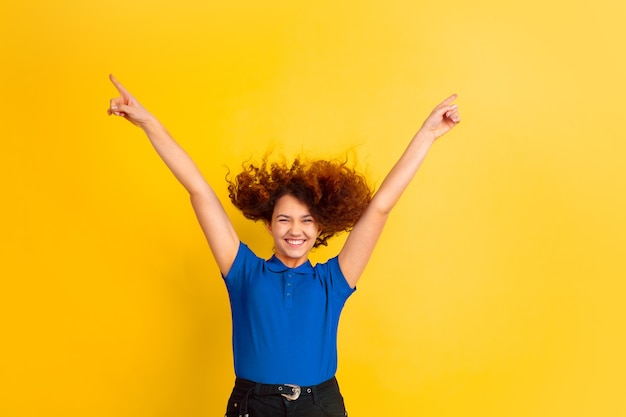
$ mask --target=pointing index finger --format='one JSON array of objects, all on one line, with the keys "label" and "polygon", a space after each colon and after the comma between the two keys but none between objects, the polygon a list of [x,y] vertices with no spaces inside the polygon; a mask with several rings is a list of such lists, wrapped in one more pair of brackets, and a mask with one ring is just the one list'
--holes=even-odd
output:
[{"label": "pointing index finger", "polygon": [[457,94],[453,94],[444,100],[438,107],[448,106],[449,105],[457,98]]},{"label": "pointing index finger", "polygon": [[111,81],[121,95],[129,97],[133,97],[132,96],[118,80],[111,74],[110,73],[109,77]]}]

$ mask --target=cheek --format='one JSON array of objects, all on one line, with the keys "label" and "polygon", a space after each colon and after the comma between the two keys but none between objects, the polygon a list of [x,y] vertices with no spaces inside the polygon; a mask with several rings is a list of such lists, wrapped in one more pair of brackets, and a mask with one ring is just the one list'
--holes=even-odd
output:
[{"label": "cheek", "polygon": [[281,224],[275,224],[268,228],[268,229],[271,234],[275,236],[280,236],[282,233],[282,229],[280,225]]}]

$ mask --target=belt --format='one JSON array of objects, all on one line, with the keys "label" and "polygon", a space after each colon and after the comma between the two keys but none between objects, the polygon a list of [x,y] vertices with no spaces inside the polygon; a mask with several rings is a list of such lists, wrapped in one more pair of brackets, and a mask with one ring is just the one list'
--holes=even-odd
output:
[{"label": "belt", "polygon": [[285,398],[290,401],[294,401],[298,399],[301,394],[312,394],[314,386],[308,387],[302,387],[298,385],[292,384],[269,385],[267,384],[256,384],[252,392],[256,395],[270,395],[279,394]]},{"label": "belt", "polygon": [[282,396],[289,401],[297,401],[302,395],[312,396],[315,402],[318,390],[337,384],[334,377],[329,380],[317,385],[311,386],[301,386],[294,384],[263,384],[239,378],[236,379],[235,386],[245,389],[246,393],[241,403],[240,413],[239,417],[249,417],[248,410],[248,399],[250,395],[260,396],[271,395],[278,395]]}]

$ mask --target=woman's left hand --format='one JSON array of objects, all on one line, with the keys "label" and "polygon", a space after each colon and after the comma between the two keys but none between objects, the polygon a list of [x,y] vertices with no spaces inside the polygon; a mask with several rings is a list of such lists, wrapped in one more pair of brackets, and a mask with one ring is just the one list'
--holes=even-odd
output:
[{"label": "woman's left hand", "polygon": [[461,120],[458,109],[458,105],[452,103],[457,98],[457,94],[453,94],[433,109],[433,110],[421,127],[420,132],[432,135],[432,139],[434,140],[443,135],[459,124]]}]

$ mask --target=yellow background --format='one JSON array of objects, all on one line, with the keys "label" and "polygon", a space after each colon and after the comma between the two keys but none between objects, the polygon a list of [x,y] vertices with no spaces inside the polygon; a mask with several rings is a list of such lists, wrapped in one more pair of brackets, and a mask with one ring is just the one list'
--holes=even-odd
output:
[{"label": "yellow background", "polygon": [[[348,301],[340,327],[339,377],[351,416],[626,416],[625,266],[626,230],[624,95],[626,3],[621,0],[582,2],[529,0],[525,1],[268,1],[130,0],[122,2],[29,1],[4,3],[0,8],[1,146],[0,416],[221,416],[233,381],[229,313],[226,291],[183,191],[159,160],[141,131],[120,119],[107,117],[108,100],[116,94],[106,77],[112,71],[164,123],[198,163],[223,200],[243,240],[262,255],[271,253],[271,241],[260,225],[245,220],[229,204],[224,179],[227,170],[270,149],[290,156],[299,151],[321,157],[341,155],[350,148],[374,183],[378,185],[433,106],[456,91],[464,122],[437,144],[394,212],[355,296]],[[342,237],[313,255],[314,262],[332,256],[340,249]]]}]

